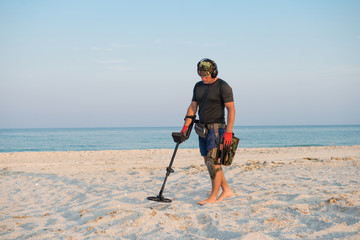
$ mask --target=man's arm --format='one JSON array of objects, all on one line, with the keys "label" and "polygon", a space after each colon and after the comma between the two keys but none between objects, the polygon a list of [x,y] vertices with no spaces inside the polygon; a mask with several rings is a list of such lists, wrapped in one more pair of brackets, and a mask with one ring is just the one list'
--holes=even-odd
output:
[{"label": "man's arm", "polygon": [[228,102],[224,104],[227,110],[227,125],[226,132],[230,132],[231,133],[233,132],[233,128],[235,119],[235,109],[234,102]]},{"label": "man's arm", "polygon": [[[192,101],[187,111],[187,112],[186,116],[191,116],[196,115],[198,105],[196,101]],[[193,119],[187,118],[186,117],[185,121],[184,125],[189,126],[191,124],[192,120]]]}]

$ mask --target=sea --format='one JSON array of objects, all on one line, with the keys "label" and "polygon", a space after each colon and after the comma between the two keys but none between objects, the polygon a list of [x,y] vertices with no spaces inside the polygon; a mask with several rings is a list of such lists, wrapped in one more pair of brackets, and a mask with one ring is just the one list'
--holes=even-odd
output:
[{"label": "sea", "polygon": [[[31,152],[54,151],[83,151],[116,150],[153,149],[172,149],[176,145],[171,136],[172,132],[179,132],[180,127],[119,127],[115,128],[55,128],[23,129],[0,129],[0,152]],[[360,145],[360,125],[317,125],[311,126],[308,125],[304,126],[240,126],[234,127],[234,134],[240,139],[239,148],[278,147],[295,147],[318,146],[343,146]],[[193,129],[189,139],[185,142],[180,144],[180,148],[198,148],[198,137]]]}]

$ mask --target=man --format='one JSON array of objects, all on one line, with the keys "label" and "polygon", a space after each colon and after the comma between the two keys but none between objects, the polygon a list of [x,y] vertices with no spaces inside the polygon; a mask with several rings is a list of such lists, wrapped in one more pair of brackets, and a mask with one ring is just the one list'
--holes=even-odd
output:
[{"label": "man", "polygon": [[[199,108],[198,114],[200,123],[204,124],[208,130],[208,135],[204,138],[199,136],[199,145],[201,154],[204,158],[205,163],[208,168],[209,174],[211,178],[212,190],[210,195],[207,199],[197,202],[201,205],[221,201],[232,196],[233,194],[226,180],[222,170],[220,160],[217,154],[220,142],[223,141],[225,146],[231,145],[233,128],[235,116],[235,109],[232,90],[230,86],[224,81],[217,77],[218,72],[216,63],[213,60],[205,58],[200,61],[197,66],[197,71],[202,81],[197,82],[194,87],[192,101],[187,111],[187,116],[194,116]],[[181,131],[184,135],[193,119],[187,117]],[[225,107],[227,111],[227,124],[225,124]],[[220,187],[222,188],[222,194],[217,198]]]}]

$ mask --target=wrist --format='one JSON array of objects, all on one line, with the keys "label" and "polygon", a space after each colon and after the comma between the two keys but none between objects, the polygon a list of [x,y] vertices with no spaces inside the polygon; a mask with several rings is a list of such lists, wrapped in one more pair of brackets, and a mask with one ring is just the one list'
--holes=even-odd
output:
[{"label": "wrist", "polygon": [[225,132],[229,132],[232,133],[233,132],[233,128],[228,126],[227,127],[225,130]]}]

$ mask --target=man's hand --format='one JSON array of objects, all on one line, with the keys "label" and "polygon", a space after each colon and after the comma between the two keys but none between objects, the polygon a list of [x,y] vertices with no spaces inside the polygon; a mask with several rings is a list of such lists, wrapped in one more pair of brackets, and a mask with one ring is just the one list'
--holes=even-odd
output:
[{"label": "man's hand", "polygon": [[222,138],[224,139],[224,146],[230,146],[232,142],[232,136],[233,136],[232,132],[226,132],[224,133]]},{"label": "man's hand", "polygon": [[184,125],[182,130],[179,132],[182,133],[184,135],[185,135],[188,128],[188,126]]}]

